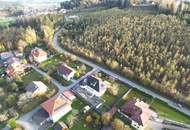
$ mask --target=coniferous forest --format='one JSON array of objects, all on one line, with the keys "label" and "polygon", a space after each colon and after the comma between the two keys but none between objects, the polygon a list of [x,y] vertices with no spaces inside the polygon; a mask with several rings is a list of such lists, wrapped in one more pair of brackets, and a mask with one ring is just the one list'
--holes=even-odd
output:
[{"label": "coniferous forest", "polygon": [[112,10],[102,11],[94,13],[90,13],[83,16],[78,20],[70,21],[64,24],[65,28],[60,36],[60,41],[64,47],[72,51],[85,57],[89,58],[98,63],[104,64],[108,67],[123,74],[123,75],[136,81],[158,92],[168,95],[172,98],[190,105],[190,27],[187,22],[173,15],[153,14],[144,14],[136,12],[135,13],[123,10],[113,9]]}]

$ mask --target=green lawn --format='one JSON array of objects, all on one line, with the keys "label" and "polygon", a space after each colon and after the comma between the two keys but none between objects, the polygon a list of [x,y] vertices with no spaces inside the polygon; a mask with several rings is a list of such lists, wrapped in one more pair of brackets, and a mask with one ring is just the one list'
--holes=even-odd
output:
[{"label": "green lawn", "polygon": [[16,20],[12,19],[0,19],[0,26],[5,27],[14,22]]},{"label": "green lawn", "polygon": [[32,81],[37,81],[42,80],[42,75],[41,75],[37,72],[35,70],[31,70],[30,72],[22,77],[23,82],[24,86],[26,86]]},{"label": "green lawn", "polygon": [[113,103],[120,97],[127,92],[129,88],[128,87],[128,86],[122,83],[115,81],[115,82],[119,84],[118,88],[119,87],[118,95],[117,96],[113,96],[109,94],[108,89],[106,92],[102,97],[103,100],[105,100],[106,104],[111,107],[112,107]]},{"label": "green lawn", "polygon": [[149,104],[150,103],[152,102],[153,98],[153,97],[136,89],[134,89],[127,95],[126,100],[127,101],[132,98],[139,98],[139,99],[144,101]]},{"label": "green lawn", "polygon": [[189,117],[178,111],[169,106],[165,103],[157,99],[156,98],[152,104],[151,103],[151,108],[158,113],[158,115],[162,118],[168,118],[168,119],[177,121],[183,123],[190,124],[190,117]]},{"label": "green lawn", "polygon": [[138,98],[142,100],[143,100],[149,104],[150,104],[151,108],[152,109],[156,112],[157,112],[160,118],[164,118],[176,121],[183,123],[185,123],[190,124],[190,117],[189,117],[178,111],[169,106],[165,103],[157,99],[155,99],[151,96],[140,91],[135,89],[133,89],[128,95],[126,99],[127,100],[120,100],[122,101],[118,102],[118,106],[120,107],[128,100],[134,97]]},{"label": "green lawn", "polygon": [[[40,69],[42,69],[44,71],[49,72],[51,70],[50,74],[51,73],[53,75],[51,76],[56,76],[57,78],[58,81],[61,81],[64,86],[66,86],[70,84],[72,82],[68,82],[63,79],[63,80],[59,77],[57,77],[59,75],[53,74],[52,73],[56,73],[57,68],[58,68],[61,63],[61,62],[65,63],[72,68],[80,72],[79,76],[77,78],[75,75],[74,79],[78,79],[84,75],[88,72],[92,70],[92,68],[90,66],[86,65],[85,64],[77,60],[71,60],[71,58],[67,56],[66,56],[63,54],[58,54],[60,55],[56,55],[51,58],[48,60],[40,64]],[[84,66],[85,65],[85,70],[80,69],[81,66]]]},{"label": "green lawn", "polygon": [[60,65],[59,61],[60,63],[60,59],[58,55],[55,55],[57,56],[53,56],[50,60],[49,58],[48,60],[43,62],[43,63],[40,64],[40,68],[44,70],[47,70],[58,67]]},{"label": "green lawn", "polygon": [[72,84],[73,82],[72,81],[68,81],[66,80],[57,73],[57,71],[54,71],[50,76],[59,82],[65,87],[66,87]]},{"label": "green lawn", "polygon": [[75,99],[72,103],[72,108],[75,109],[80,110],[86,106],[87,105],[82,102],[77,98],[78,99]]}]

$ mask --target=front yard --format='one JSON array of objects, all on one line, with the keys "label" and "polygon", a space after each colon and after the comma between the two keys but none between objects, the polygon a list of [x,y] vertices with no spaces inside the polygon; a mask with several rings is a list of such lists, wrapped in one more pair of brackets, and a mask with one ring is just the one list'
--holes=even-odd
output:
[{"label": "front yard", "polygon": [[129,90],[129,87],[123,83],[116,81],[114,82],[118,84],[118,90],[119,88],[118,93],[116,96],[111,95],[108,90],[107,90],[103,96],[102,97],[103,101],[104,99],[106,104],[107,105],[111,108],[114,104],[115,103],[116,104],[119,99],[123,97],[122,96]]},{"label": "front yard", "polygon": [[[45,77],[42,76],[37,72],[33,70],[31,70],[24,76],[17,79],[8,84],[8,86],[3,88],[0,88],[1,89],[0,94],[1,103],[0,104],[2,106],[0,109],[1,115],[0,113],[1,118],[2,116],[5,118],[1,119],[3,118],[0,119],[0,124],[7,123],[7,121],[11,119],[12,118],[17,118],[21,115],[30,111],[40,105],[41,103],[49,98],[54,95],[57,91],[56,87],[52,84],[50,80],[49,80]],[[31,97],[29,94],[25,93],[25,88],[28,84],[32,82],[33,81],[42,81],[48,88],[48,92],[44,95],[35,97]]]},{"label": "front yard", "polygon": [[67,81],[63,79],[64,78],[59,75],[58,76],[57,69],[62,63],[66,63],[69,66],[77,71],[74,77],[75,81],[76,80],[80,78],[92,69],[90,66],[88,66],[81,62],[76,60],[76,58],[71,56],[67,56],[63,54],[59,54],[57,55],[56,55],[44,62],[39,65],[39,68],[45,72],[47,72],[49,74],[55,79],[60,82],[63,86],[67,86],[73,83],[71,82],[73,81]]},{"label": "front yard", "polygon": [[159,118],[172,120],[183,123],[190,124],[190,117],[189,117],[169,106],[165,103],[158,99],[154,99],[153,97],[138,90],[134,89],[132,89],[132,91],[128,94],[126,98],[121,100],[122,101],[118,102],[118,105],[116,106],[120,107],[127,101],[132,98],[138,98],[144,101],[149,104],[151,109],[153,110],[158,114]]},{"label": "front yard", "polygon": [[[68,127],[69,125],[69,130],[96,130],[100,129],[98,124],[95,123],[95,121],[96,119],[96,123],[98,121],[100,121],[100,115],[95,112],[92,110],[88,111],[90,112],[84,113],[83,114],[83,109],[86,105],[86,104],[77,98],[77,99],[74,100],[72,104],[72,108],[73,108],[71,112],[70,112],[60,119],[60,121],[62,121],[67,124]],[[94,122],[88,123],[86,122],[86,118],[89,114],[90,115],[94,118],[93,119]],[[53,130],[53,128],[48,129],[51,130]]]}]

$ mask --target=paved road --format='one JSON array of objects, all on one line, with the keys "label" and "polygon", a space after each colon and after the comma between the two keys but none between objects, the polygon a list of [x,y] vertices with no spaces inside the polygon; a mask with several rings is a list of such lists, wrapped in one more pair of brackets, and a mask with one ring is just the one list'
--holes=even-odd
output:
[{"label": "paved road", "polygon": [[162,128],[167,128],[171,130],[190,130],[188,128],[184,128],[177,126],[171,125],[167,125],[160,122],[152,121],[151,120],[148,124],[148,126],[151,126],[149,127],[153,129],[151,130],[162,130]]},{"label": "paved road", "polygon": [[[151,91],[145,87],[136,83],[131,81],[128,79],[113,72],[97,65],[81,57],[75,55],[77,58],[77,60],[78,60],[94,68],[97,68],[105,73],[114,77],[131,86],[138,89],[139,90],[141,90],[143,92],[153,96],[153,97],[161,100],[165,102],[170,106],[176,109],[185,114],[190,116],[190,111],[189,109],[185,107],[179,108],[176,103],[176,102],[173,101],[156,93],[152,91]],[[58,38],[59,30],[56,34],[55,32],[54,39],[54,47],[59,53],[63,53],[69,55],[74,55],[74,54],[71,53],[60,47],[59,44]]]},{"label": "paved road", "polygon": [[[31,67],[40,74],[44,76],[46,76],[50,79],[51,79],[52,82],[59,90],[58,94],[59,93],[60,93],[64,91],[68,90],[75,86],[77,84],[83,79],[87,76],[92,74],[93,73],[94,73],[99,70],[95,69],[94,69],[89,72],[85,75],[79,79],[77,80],[72,80],[75,81],[74,83],[66,87],[62,85],[57,81],[51,77],[46,73],[41,70],[35,66],[34,65],[30,65],[30,67]],[[39,126],[31,120],[33,115],[41,108],[39,107],[35,109],[28,113],[27,113],[19,118],[17,121],[17,123],[22,125],[25,129],[26,130],[38,130]]]}]

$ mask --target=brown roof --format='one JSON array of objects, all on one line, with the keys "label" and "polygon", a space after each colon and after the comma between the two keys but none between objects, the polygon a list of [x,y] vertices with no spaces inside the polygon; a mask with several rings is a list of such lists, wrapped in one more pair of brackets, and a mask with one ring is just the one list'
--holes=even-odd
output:
[{"label": "brown roof", "polygon": [[68,76],[73,70],[71,68],[64,64],[62,64],[62,65],[58,67],[58,72],[61,74]]},{"label": "brown roof", "polygon": [[149,105],[143,102],[133,98],[134,99],[131,99],[126,103],[122,106],[121,111],[125,113],[127,115],[133,120],[137,122],[138,124],[143,126],[150,118],[153,113],[154,112],[149,109]]},{"label": "brown roof", "polygon": [[45,111],[46,110],[49,114],[49,115],[53,116],[55,114],[59,112],[63,109],[66,107],[64,106],[71,105],[72,102],[68,99],[62,94],[59,94],[55,96],[43,103],[41,105]]}]

